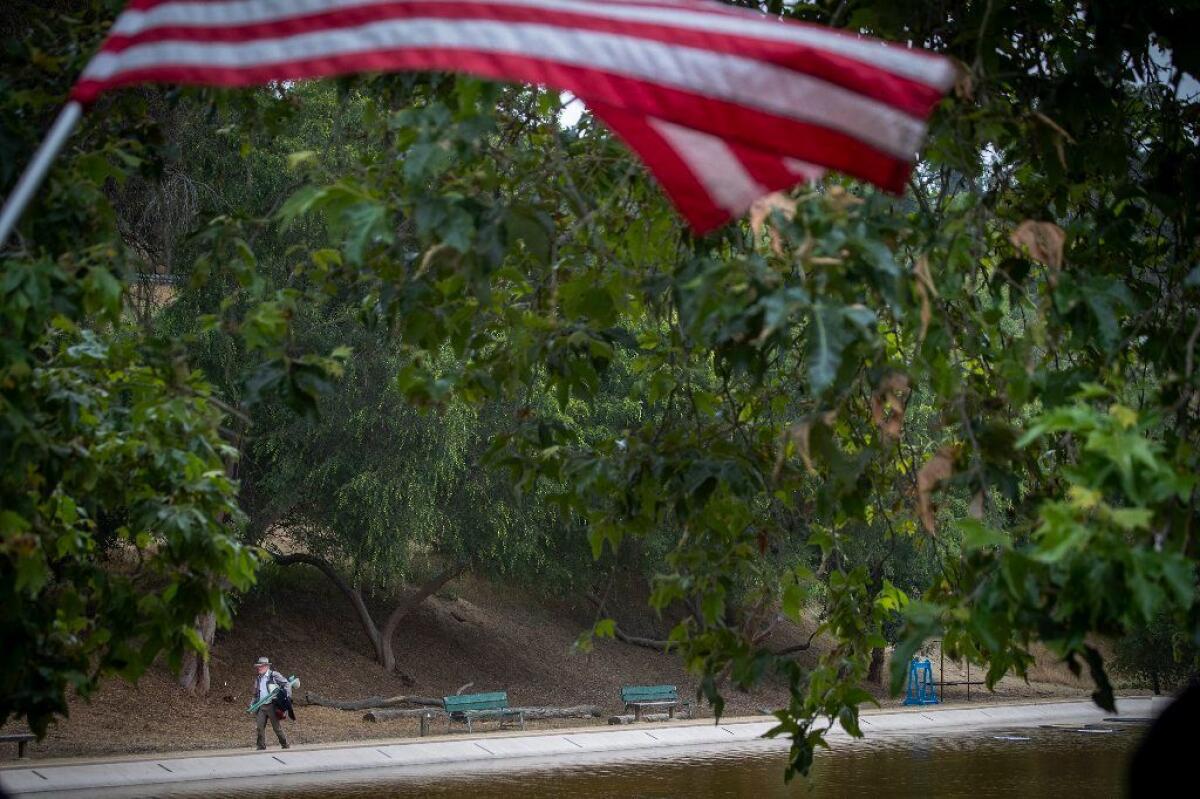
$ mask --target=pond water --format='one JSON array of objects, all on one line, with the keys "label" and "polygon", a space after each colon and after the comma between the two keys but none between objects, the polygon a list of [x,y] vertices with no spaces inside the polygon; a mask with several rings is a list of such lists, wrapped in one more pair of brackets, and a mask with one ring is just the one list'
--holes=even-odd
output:
[{"label": "pond water", "polygon": [[819,753],[811,778],[782,782],[785,747],[777,742],[757,741],[739,746],[679,748],[638,755],[618,753],[541,761],[517,761],[387,770],[290,778],[269,784],[232,781],[214,783],[205,791],[159,786],[151,795],[158,797],[301,797],[308,799],[391,799],[403,797],[575,797],[582,799],[609,797],[661,797],[774,799],[778,797],[963,797],[1046,798],[1122,796],[1123,768],[1144,728],[1114,724],[1072,728],[1064,727],[960,732],[952,735],[921,737],[876,734],[866,741],[837,740],[832,750]]}]

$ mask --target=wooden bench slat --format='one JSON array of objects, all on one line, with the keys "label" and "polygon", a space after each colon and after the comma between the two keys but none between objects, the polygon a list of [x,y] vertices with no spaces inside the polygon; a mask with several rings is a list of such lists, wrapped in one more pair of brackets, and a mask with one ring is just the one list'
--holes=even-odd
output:
[{"label": "wooden bench slat", "polygon": [[507,692],[491,692],[487,693],[447,696],[443,698],[443,706],[448,711],[502,708],[508,706]]},{"label": "wooden bench slat", "polygon": [[508,706],[506,695],[481,697],[474,696],[452,697],[445,697],[443,703],[444,709],[448,712],[458,712],[503,709]]},{"label": "wooden bench slat", "polygon": [[623,702],[630,703],[640,701],[678,701],[677,687],[673,685],[659,685],[657,686],[626,686],[621,689],[621,698]]},{"label": "wooden bench slat", "polygon": [[633,708],[635,720],[640,720],[643,708],[667,707],[669,715],[673,719],[677,707],[686,707],[688,703],[679,699],[677,685],[649,685],[647,686],[623,686],[620,691],[621,699],[627,709]]},{"label": "wooden bench slat", "polygon": [[451,721],[465,722],[468,726],[468,731],[472,729],[472,719],[483,717],[499,717],[502,729],[506,717],[518,717],[522,729],[524,729],[524,711],[509,709],[507,691],[473,694],[447,696],[442,698],[444,710],[450,714]]},{"label": "wooden bench slat", "polygon": [[646,707],[652,706],[675,705],[681,704],[678,700],[661,700],[647,701],[638,700],[624,703],[629,706],[634,706],[634,705]]},{"label": "wooden bench slat", "polygon": [[18,758],[23,760],[26,756],[26,752],[28,744],[36,740],[36,736],[31,733],[6,733],[0,735],[0,742],[7,743],[15,742],[18,746]]}]

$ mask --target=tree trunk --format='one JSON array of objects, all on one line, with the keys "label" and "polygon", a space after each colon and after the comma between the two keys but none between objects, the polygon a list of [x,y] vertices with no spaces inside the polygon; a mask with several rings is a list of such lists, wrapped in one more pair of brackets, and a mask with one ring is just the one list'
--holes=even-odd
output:
[{"label": "tree trunk", "polygon": [[883,678],[884,651],[881,647],[876,647],[872,651],[867,677],[867,681],[882,686]]},{"label": "tree trunk", "polygon": [[[211,670],[209,661],[214,641],[216,629],[216,621],[215,612],[210,611],[196,617],[196,630],[206,647],[206,652],[203,654],[192,651],[185,652],[178,680],[181,687],[195,694],[206,695],[211,687]],[[230,454],[224,461],[225,472],[231,480],[237,480],[239,459]],[[234,443],[235,450],[240,452],[242,443],[242,429],[238,430]],[[230,589],[229,584],[223,581],[221,587],[223,591]],[[223,513],[219,519],[225,523],[227,519]]]},{"label": "tree trunk", "polygon": [[203,654],[189,650],[185,654],[179,677],[179,685],[190,692],[200,695],[207,694],[211,686],[211,672],[208,657],[211,652],[216,628],[215,612],[208,612],[196,618],[196,629],[209,651]]},{"label": "tree trunk", "polygon": [[381,629],[375,623],[361,593],[349,584],[330,563],[318,557],[305,553],[284,554],[269,550],[277,564],[286,566],[297,563],[312,565],[324,573],[342,592],[354,607],[363,628],[372,644],[377,662],[389,673],[395,670],[395,658],[392,640],[400,622],[430,596],[464,572],[470,563],[465,561],[448,568],[427,582],[393,609]]},{"label": "tree trunk", "polygon": [[371,615],[360,592],[344,580],[330,563],[318,557],[305,553],[284,554],[269,550],[277,564],[284,566],[300,563],[314,566],[327,576],[342,592],[352,604],[359,618],[360,622],[374,649],[376,660],[387,667],[381,641],[380,632]]},{"label": "tree trunk", "polygon": [[393,609],[378,636],[379,661],[386,671],[391,672],[395,669],[395,658],[392,641],[400,622],[424,602],[430,596],[464,572],[469,564],[464,561],[450,567],[427,582]]}]

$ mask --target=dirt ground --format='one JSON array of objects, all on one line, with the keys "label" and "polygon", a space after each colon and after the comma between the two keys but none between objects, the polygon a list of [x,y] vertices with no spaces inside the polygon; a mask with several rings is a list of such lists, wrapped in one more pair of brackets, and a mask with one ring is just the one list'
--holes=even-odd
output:
[{"label": "dirt ground", "polygon": [[[208,696],[196,697],[178,688],[166,670],[153,669],[135,687],[118,680],[109,681],[89,702],[73,700],[69,717],[52,726],[45,740],[30,745],[30,756],[40,758],[246,747],[254,744],[254,721],[244,710],[251,698],[254,659],[267,654],[281,673],[300,676],[299,698],[308,691],[341,700],[402,694],[441,697],[470,682],[469,692],[507,689],[512,706],[595,704],[603,711],[596,725],[620,710],[617,693],[624,684],[677,684],[682,696],[695,696],[696,683],[675,655],[605,640],[585,655],[572,650],[576,637],[594,621],[594,608],[527,597],[477,581],[456,582],[451,592],[432,597],[400,630],[396,643],[397,673],[388,675],[373,661],[370,646],[346,600],[312,573],[301,591],[299,570],[250,596],[239,609],[233,630],[218,632],[212,656],[212,687]],[[344,711],[297,703],[295,722],[285,722],[293,743],[306,744],[417,736],[418,721],[409,719],[377,723],[363,721],[363,711]],[[1032,685],[1007,677],[989,697],[981,687],[972,687],[972,701],[1088,697],[1089,689],[1064,670],[1048,667]],[[749,693],[726,691],[726,716],[751,716],[787,703],[786,686],[776,681]],[[772,645],[782,647],[806,640],[806,631],[794,627],[780,631]],[[527,722],[529,729],[589,723],[572,720]],[[946,688],[947,703],[966,702],[965,686]],[[966,674],[948,662],[946,680],[962,680]],[[15,747],[0,747],[1,760],[15,759]],[[816,660],[820,641],[800,659]],[[444,721],[434,722],[433,734],[449,732]],[[939,663],[935,648],[931,653],[936,681]],[[700,705],[695,715],[712,716],[711,709]],[[882,707],[900,704],[880,694]],[[654,626],[652,618],[629,623]],[[970,678],[982,679],[977,669]]]}]

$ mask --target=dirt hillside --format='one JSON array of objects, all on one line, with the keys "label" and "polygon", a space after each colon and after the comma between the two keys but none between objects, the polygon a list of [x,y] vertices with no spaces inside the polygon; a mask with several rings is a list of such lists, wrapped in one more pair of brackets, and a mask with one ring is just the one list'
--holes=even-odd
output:
[{"label": "dirt hillside", "polygon": [[[675,656],[612,641],[600,641],[590,654],[575,653],[571,644],[595,620],[593,607],[537,598],[477,581],[457,581],[448,592],[431,597],[400,631],[396,642],[397,674],[387,674],[373,660],[369,643],[345,599],[317,575],[294,569],[243,600],[232,630],[219,632],[212,656],[212,691],[200,698],[180,690],[165,670],[154,669],[135,686],[112,680],[89,702],[72,701],[70,717],[53,726],[45,740],[30,747],[34,758],[253,746],[254,723],[244,710],[250,699],[255,657],[269,655],[280,672],[301,676],[300,697],[308,690],[337,700],[403,694],[439,697],[473,682],[468,691],[507,690],[513,706],[598,704],[606,715],[619,712],[618,691],[623,684],[677,683],[683,696],[694,696],[696,683]],[[298,720],[287,725],[295,744],[416,735],[416,721],[364,722],[361,713],[298,704]],[[786,704],[786,688],[770,682],[751,694],[728,690],[726,715],[749,715]],[[1057,683],[1026,684],[1008,679],[999,687],[1001,697],[1087,696],[1085,688]],[[785,646],[806,640],[805,630],[782,629],[773,645]],[[639,634],[653,633],[653,616],[622,621]],[[963,688],[947,691],[950,701],[965,700]],[[961,679],[958,671],[948,664],[946,679]],[[816,659],[819,643],[800,659]],[[534,729],[556,723],[543,721],[528,724]],[[700,706],[697,715],[712,715],[708,708]],[[0,758],[12,759],[6,747]],[[434,733],[447,732],[442,723]]]}]

